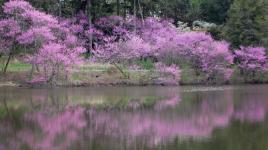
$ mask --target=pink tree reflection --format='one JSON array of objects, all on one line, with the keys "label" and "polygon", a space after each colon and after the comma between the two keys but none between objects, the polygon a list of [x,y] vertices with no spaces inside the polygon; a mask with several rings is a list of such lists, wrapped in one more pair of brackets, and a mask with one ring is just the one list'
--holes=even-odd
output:
[{"label": "pink tree reflection", "polygon": [[36,150],[34,149],[43,150],[64,150],[71,146],[75,141],[77,141],[81,133],[81,130],[86,126],[86,122],[84,114],[84,109],[80,107],[75,107],[71,108],[67,108],[61,112],[50,112],[46,111],[42,112],[26,113],[22,121],[24,125],[23,128],[16,132],[15,137],[9,138],[6,145],[0,145],[0,148],[5,147],[4,149],[21,149],[23,145],[27,145],[30,149]]},{"label": "pink tree reflection", "polygon": [[64,106],[59,108],[57,105],[45,104],[49,101],[43,100],[48,98],[37,97],[33,102],[35,105],[40,103],[41,109],[33,108],[21,117],[21,128],[14,128],[12,118],[8,118],[0,123],[0,150],[5,149],[21,149],[21,145],[26,145],[31,149],[36,149],[45,150],[50,149],[54,150],[67,149],[88,149],[93,143],[109,145],[109,149],[125,149],[119,146],[126,144],[127,149],[133,149],[133,145],[136,146],[142,144],[148,147],[154,147],[164,143],[171,142],[178,137],[180,140],[195,139],[205,139],[210,138],[215,129],[229,126],[232,120],[239,120],[242,122],[260,122],[265,119],[268,109],[268,102],[265,94],[255,93],[251,91],[238,92],[234,93],[228,89],[223,91],[198,91],[186,93],[182,97],[177,93],[172,92],[168,94],[164,98],[157,101],[150,107],[143,107],[142,102],[144,98],[131,103],[126,109],[111,108],[107,109],[86,109],[80,106],[74,107]]}]

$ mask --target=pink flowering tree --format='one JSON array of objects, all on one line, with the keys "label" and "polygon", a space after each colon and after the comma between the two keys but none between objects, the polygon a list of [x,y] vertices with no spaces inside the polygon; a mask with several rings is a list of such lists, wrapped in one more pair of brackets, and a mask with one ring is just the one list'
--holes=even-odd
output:
[{"label": "pink flowering tree", "polygon": [[[13,1],[6,2],[3,6],[3,10],[5,14],[6,18],[2,20],[1,21],[1,25],[0,29],[1,35],[0,34],[1,42],[1,52],[9,56],[6,64],[3,70],[4,74],[6,71],[10,60],[14,54],[14,48],[16,47],[17,39],[16,39],[24,30],[28,25],[23,19],[22,15],[28,10],[32,10],[33,8],[28,2],[21,0],[11,0]],[[11,32],[7,34],[6,35],[7,32]]]},{"label": "pink flowering tree", "polygon": [[211,36],[201,32],[183,32],[185,33],[180,33],[176,35],[168,41],[163,43],[159,50],[159,59],[163,61],[170,61],[181,62],[176,59],[181,59],[184,61],[189,61],[192,67],[197,73],[201,72],[206,74],[208,80],[213,80],[217,77],[221,77],[222,79],[227,80],[231,77],[232,73],[231,65],[233,64],[233,58],[232,54],[229,49],[229,44],[223,41],[215,41]]},{"label": "pink flowering tree", "polygon": [[94,59],[101,62],[105,62],[113,64],[122,74],[124,77],[128,77],[128,76],[118,64],[126,65],[130,63],[132,59],[133,60],[138,59],[147,54],[150,50],[150,45],[145,42],[137,35],[128,35],[128,39],[124,41],[125,40],[120,40],[116,43],[116,37],[109,37],[105,39],[106,44],[102,45],[99,46],[94,52]]},{"label": "pink flowering tree", "polygon": [[78,64],[81,59],[79,59],[79,55],[85,51],[83,47],[74,47],[76,48],[69,47],[65,44],[55,43],[48,43],[41,48],[38,53],[37,53],[32,57],[35,57],[34,63],[38,64],[43,67],[42,68],[42,72],[43,70],[45,80],[50,83],[55,83],[56,77],[59,78],[59,74],[63,71],[66,75],[69,71],[69,70],[73,65],[74,64]]},{"label": "pink flowering tree", "polygon": [[81,43],[79,44],[81,45],[87,49],[87,54],[92,54],[92,49],[94,48],[97,43],[103,43],[103,36],[104,36],[102,31],[97,29],[90,21],[87,16],[83,12],[79,12],[75,17],[69,19],[65,19],[60,22],[61,26],[62,26],[69,29],[77,38],[77,42]]},{"label": "pink flowering tree", "polygon": [[156,60],[164,63],[165,64],[171,65],[173,64],[182,65],[181,63],[186,61],[190,62],[192,68],[199,74],[199,72],[204,73],[207,77],[208,80],[213,80],[217,77],[223,78],[225,80],[229,80],[232,74],[231,66],[233,63],[233,58],[232,54],[229,49],[229,44],[224,41],[216,41],[209,35],[202,32],[184,32],[174,26],[170,21],[166,20],[160,20],[153,18],[147,18],[144,22],[143,27],[140,32],[140,34],[144,41],[151,45],[150,52],[147,56],[152,57]]},{"label": "pink flowering tree", "polygon": [[127,24],[122,17],[118,16],[108,16],[110,17],[106,17],[100,18],[100,19],[96,21],[95,26],[98,30],[101,30],[104,34],[106,36],[116,36],[118,38],[122,38],[128,34]]},{"label": "pink flowering tree", "polygon": [[[16,23],[20,26],[21,30],[21,34],[20,34],[15,37],[17,42],[22,45],[26,46],[27,50],[27,53],[31,53],[32,54],[37,53],[39,48],[45,43],[51,40],[55,40],[55,38],[50,28],[50,26],[54,26],[57,24],[57,20],[53,17],[44,13],[41,12],[33,8],[30,3],[27,2],[22,0],[11,0],[13,1],[6,2],[3,7],[3,9],[7,17],[10,18],[14,19]],[[33,72],[34,67],[34,63],[32,62],[31,61],[32,66],[31,77]]]},{"label": "pink flowering tree", "polygon": [[264,71],[268,69],[267,58],[265,54],[265,48],[261,47],[240,47],[240,49],[235,51],[235,58],[236,58],[238,62],[238,66],[241,70],[241,73],[245,73],[247,75],[252,74],[254,78],[255,74],[255,73]]},{"label": "pink flowering tree", "polygon": [[[47,82],[54,82],[55,76],[59,74],[59,72],[69,70],[71,66],[81,62],[80,55],[84,50],[83,46],[78,40],[74,32],[69,28],[65,26],[57,18],[53,16],[40,11],[34,8],[27,2],[23,0],[11,0],[13,1],[6,2],[3,7],[5,13],[7,17],[13,19],[15,23],[19,26],[21,30],[20,34],[16,34],[14,37],[18,44],[22,45],[27,48],[27,53],[28,55],[25,60],[32,65],[32,69],[30,75],[31,80],[35,67],[39,71]],[[19,29],[14,28],[14,32]],[[42,67],[41,71],[38,66]]]},{"label": "pink flowering tree", "polygon": [[[108,18],[103,18],[97,23],[99,27],[107,37],[104,41],[104,44],[100,44],[99,48],[95,51],[94,55],[107,62],[118,63],[125,63],[135,59],[151,59],[153,63],[161,62],[168,67],[173,65],[180,66],[182,61],[186,61],[190,62],[191,66],[197,73],[203,73],[207,76],[207,80],[214,80],[217,78],[221,78],[225,81],[229,80],[233,72],[231,66],[233,63],[233,56],[229,49],[229,44],[224,41],[216,41],[209,35],[202,32],[184,32],[177,28],[168,20],[162,20],[154,18],[148,18],[141,22],[134,20],[138,25],[137,28],[126,28],[125,22],[131,25],[131,18],[124,21],[117,17],[112,17]],[[117,27],[126,30],[125,34],[113,34]]]},{"label": "pink flowering tree", "polygon": [[13,19],[2,19],[4,20],[0,20],[0,53],[2,53],[8,56],[7,62],[3,68],[3,73],[6,73],[8,66],[12,56],[13,56],[15,52],[16,36],[21,33],[20,27],[17,22]]}]

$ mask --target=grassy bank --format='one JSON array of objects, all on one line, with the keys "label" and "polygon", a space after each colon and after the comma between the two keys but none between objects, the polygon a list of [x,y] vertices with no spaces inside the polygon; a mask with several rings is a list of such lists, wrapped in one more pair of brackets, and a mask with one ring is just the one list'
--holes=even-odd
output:
[{"label": "grassy bank", "polygon": [[[112,65],[106,64],[86,63],[79,66],[75,66],[72,70],[68,76],[68,80],[62,79],[58,80],[58,85],[67,86],[87,86],[108,85],[106,86],[113,85],[150,85],[154,83],[152,81],[154,77],[154,72],[149,70],[142,70],[136,71],[124,69],[124,70],[129,76],[129,78],[124,78],[117,68]],[[26,80],[28,79],[29,73],[31,69],[31,65],[23,63],[17,60],[12,60],[5,75],[2,72],[0,75],[0,85],[6,85],[11,82],[17,85],[24,85]],[[0,68],[4,68],[4,61],[2,57],[1,61]],[[38,74],[38,72],[35,73]]]},{"label": "grassy bank", "polygon": [[[123,69],[129,76],[129,78],[125,78],[115,66],[108,64],[86,63],[79,66],[74,67],[68,76],[68,80],[63,79],[58,81],[58,86],[99,86],[101,85],[105,86],[128,85],[130,86],[133,85],[141,86],[146,85],[170,85],[167,83],[158,82],[159,76],[150,65],[146,64],[140,64],[145,66],[143,70],[135,70]],[[4,86],[8,85],[12,86],[17,85],[26,85],[25,81],[28,79],[29,73],[31,69],[31,65],[23,63],[17,60],[12,60],[8,68],[6,75],[0,74],[0,86]],[[180,85],[207,84],[212,84],[206,81],[206,76],[203,74],[197,74],[194,70],[187,67],[183,67],[181,73],[181,78]],[[260,74],[256,74],[255,77],[245,77],[241,75],[238,69],[235,69],[233,76],[228,84],[258,83],[268,83],[268,72]],[[4,60],[3,57],[0,61],[0,68],[3,68],[4,64]],[[222,84],[221,80],[217,81],[219,82],[214,82],[213,84]]]}]

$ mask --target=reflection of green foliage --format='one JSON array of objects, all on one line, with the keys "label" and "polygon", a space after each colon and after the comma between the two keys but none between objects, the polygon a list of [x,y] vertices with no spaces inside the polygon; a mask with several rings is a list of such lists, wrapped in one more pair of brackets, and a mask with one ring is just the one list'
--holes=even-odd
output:
[{"label": "reflection of green foliage", "polygon": [[16,109],[12,107],[8,107],[8,111],[6,107],[0,107],[0,120],[6,119],[10,120],[14,122],[13,124],[15,129],[21,128],[22,124],[21,120],[23,117],[23,116],[28,109],[29,111],[29,109],[22,107],[21,107],[18,109]]},{"label": "reflection of green foliage", "polygon": [[10,117],[12,117],[12,119],[14,122],[14,126],[16,129],[21,128],[22,124],[22,120],[20,119],[22,119],[24,114],[25,114],[28,109],[20,107],[20,109],[10,109],[9,114],[10,112]]},{"label": "reflection of green foliage", "polygon": [[99,104],[98,103],[97,108],[101,109],[104,108],[110,108],[119,109],[123,109],[127,107],[129,103],[130,100],[131,102],[131,98],[129,97],[123,97],[115,101],[109,100],[108,100],[105,102],[101,104]]},{"label": "reflection of green foliage", "polygon": [[31,149],[29,145],[27,144],[22,144],[20,148],[22,149],[20,150],[30,150]]},{"label": "reflection of green foliage", "polygon": [[151,97],[148,97],[144,100],[142,104],[143,104],[144,107],[151,107],[155,105],[155,104],[159,99],[159,97],[153,97],[155,96]]},{"label": "reflection of green foliage", "polygon": [[124,97],[122,98],[114,104],[114,107],[122,109],[127,107],[130,101],[130,98],[128,97]]},{"label": "reflection of green foliage", "polygon": [[6,117],[7,115],[7,113],[4,107],[0,107],[0,119],[2,119]]},{"label": "reflection of green foliage", "polygon": [[92,108],[101,109],[99,110],[104,109],[108,109],[106,108],[113,109],[123,109],[127,108],[128,105],[131,100],[131,97],[126,97],[128,96],[124,97],[123,97],[116,100],[111,100],[113,99],[106,100],[99,103],[86,103],[88,102],[81,104],[80,105],[87,108]]},{"label": "reflection of green foliage", "polygon": [[[187,150],[267,150],[268,148],[268,122],[262,123],[252,123],[246,122],[232,121],[230,126],[228,128],[222,129],[218,129],[214,131],[210,139],[206,140],[189,139],[186,141],[182,141],[179,139],[174,140],[174,143],[165,145],[165,148],[171,150],[176,150],[180,149]],[[163,146],[159,146],[160,148],[155,148],[157,149],[161,149],[162,147]]]},{"label": "reflection of green foliage", "polygon": [[140,99],[138,100],[131,97],[125,96],[127,97],[123,97],[116,99],[118,100],[106,100],[99,103],[93,102],[94,103],[89,103],[87,102],[79,105],[87,108],[95,108],[99,110],[104,109],[127,109],[130,103],[134,101],[140,104],[141,107],[149,108],[153,106],[154,106],[157,101],[162,99],[161,97],[151,96],[152,97],[147,97],[144,99]]},{"label": "reflection of green foliage", "polygon": [[4,105],[0,106],[0,120],[4,120],[7,119],[13,121],[13,123],[12,124],[15,129],[21,128],[22,124],[22,122],[21,122],[24,115],[27,111],[29,111],[28,107],[21,106],[17,107],[17,104],[14,104],[10,103],[7,105],[13,105],[11,106],[7,106],[5,107]]}]

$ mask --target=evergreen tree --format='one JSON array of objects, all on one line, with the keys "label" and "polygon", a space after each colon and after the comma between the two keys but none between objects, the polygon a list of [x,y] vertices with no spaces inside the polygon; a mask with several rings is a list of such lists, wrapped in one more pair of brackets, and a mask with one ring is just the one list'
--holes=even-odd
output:
[{"label": "evergreen tree", "polygon": [[236,48],[240,46],[238,45],[242,45],[247,46],[252,45],[256,46],[264,44],[265,38],[268,34],[267,33],[267,14],[268,16],[267,9],[267,0],[234,0],[234,1],[229,11],[229,17],[226,24],[224,28],[224,37],[230,42],[231,42],[233,47]]},{"label": "evergreen tree", "polygon": [[233,0],[203,0],[200,7],[201,11],[201,18],[206,21],[211,22],[218,24],[222,24],[225,23],[227,16],[228,11]]}]

